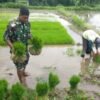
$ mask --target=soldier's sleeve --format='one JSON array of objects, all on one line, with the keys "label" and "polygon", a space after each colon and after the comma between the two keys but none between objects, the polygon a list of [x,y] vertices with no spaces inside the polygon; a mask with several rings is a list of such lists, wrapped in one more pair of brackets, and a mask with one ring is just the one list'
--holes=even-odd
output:
[{"label": "soldier's sleeve", "polygon": [[4,39],[5,41],[10,40],[11,36],[11,34],[12,34],[14,30],[16,25],[14,21],[15,20],[13,20],[8,23],[10,24],[8,24],[6,29],[4,33]]},{"label": "soldier's sleeve", "polygon": [[4,41],[10,40],[9,35],[11,30],[10,23],[9,21],[9,24],[8,24],[3,36],[4,37]]}]

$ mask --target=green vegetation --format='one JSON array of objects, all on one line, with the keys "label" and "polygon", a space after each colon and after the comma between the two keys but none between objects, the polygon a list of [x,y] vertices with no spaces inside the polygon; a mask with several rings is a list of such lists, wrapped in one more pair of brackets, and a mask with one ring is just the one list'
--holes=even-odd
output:
[{"label": "green vegetation", "polygon": [[[84,91],[78,89],[77,84],[79,83],[80,79],[79,77],[75,75],[71,77],[70,82],[73,89],[68,90],[67,88],[65,92],[65,89],[61,90],[60,88],[60,90],[56,88],[55,87],[59,82],[59,78],[56,74],[52,73],[50,73],[47,81],[39,80],[36,85],[35,90],[31,89],[29,89],[23,86],[19,83],[17,83],[13,85],[12,85],[11,89],[7,87],[9,86],[8,85],[7,81],[3,80],[0,80],[0,100],[48,100],[48,99],[52,100],[56,99],[57,100],[64,100],[62,99],[68,100],[93,100],[89,98],[91,97],[88,98],[88,97]],[[50,89],[50,86],[48,85],[53,84],[51,88],[55,88],[52,92]],[[52,82],[48,82],[50,77],[51,77]],[[61,92],[62,94],[60,98],[60,96]]]},{"label": "green vegetation", "polygon": [[60,82],[58,75],[55,74],[51,72],[49,75],[49,86],[50,90],[56,89],[55,88]]},{"label": "green vegetation", "polygon": [[[65,19],[66,19],[73,24],[70,26],[74,31],[78,32],[83,31],[87,29],[91,28],[91,25],[87,23],[87,22],[77,15],[76,14],[74,11],[74,9],[77,9],[73,7],[66,8],[64,7],[57,7],[57,11],[62,15],[63,15]],[[72,10],[72,12],[69,11]]]},{"label": "green vegetation", "polygon": [[95,63],[100,63],[100,55],[96,55],[93,60]]},{"label": "green vegetation", "polygon": [[[69,95],[66,96],[66,100],[92,100],[91,97],[89,99],[88,97],[84,92],[79,90],[80,91],[75,92],[77,93],[71,91],[69,94]],[[93,98],[93,100],[94,100],[94,99]]]},{"label": "green vegetation", "polygon": [[66,97],[66,100],[92,100],[89,98],[88,97],[85,93],[84,91],[78,89],[78,84],[80,81],[80,77],[76,75],[74,75],[70,78],[69,85],[70,83],[70,88],[69,92]]},{"label": "green vegetation", "polygon": [[20,57],[21,56],[25,55],[26,51],[26,47],[23,43],[19,42],[15,42],[13,45],[12,51],[15,55]]},{"label": "green vegetation", "polygon": [[72,56],[74,56],[75,55],[74,50],[74,48],[70,47],[68,48],[67,49],[66,54],[71,57]]},{"label": "green vegetation", "polygon": [[40,100],[47,100],[46,97],[47,99],[46,95],[47,96],[49,88],[48,85],[48,83],[44,81],[39,81],[36,86],[36,90],[38,97],[38,99],[41,98]]},{"label": "green vegetation", "polygon": [[70,82],[70,89],[72,90],[77,89],[77,86],[80,81],[80,77],[76,75],[73,75],[70,79],[69,84]]},{"label": "green vegetation", "polygon": [[16,84],[12,86],[11,93],[12,97],[11,95],[11,100],[22,100],[22,98],[24,94],[26,91],[25,89],[21,84],[17,83]]},{"label": "green vegetation", "polygon": [[35,55],[39,55],[41,52],[43,45],[42,41],[40,41],[42,40],[37,37],[33,37],[31,40],[31,44],[30,42],[31,46],[29,49],[30,54]]},{"label": "green vegetation", "polygon": [[0,100],[5,100],[8,90],[8,85],[7,81],[4,80],[0,80]]},{"label": "green vegetation", "polygon": [[73,6],[86,5],[94,6],[95,4],[99,4],[100,2],[99,0],[40,0],[42,1],[38,0],[34,1],[36,0],[0,0],[0,3],[7,3],[11,2],[15,4],[20,3],[18,4],[23,4],[24,2],[24,5],[28,5],[28,4],[32,6],[35,6],[33,5],[38,6],[55,6],[59,5],[68,6]]},{"label": "green vegetation", "polygon": [[73,44],[74,42],[68,33],[68,31],[67,33],[63,26],[61,26],[59,22],[45,22],[41,21],[43,22],[31,22],[32,30],[33,35],[38,37],[42,40],[44,44]]},{"label": "green vegetation", "polygon": [[[38,37],[42,40],[44,44],[50,44],[48,45],[53,44],[73,44],[74,42],[67,31],[65,29],[59,22],[54,22],[40,21],[42,22],[38,21],[32,21],[31,24],[31,31],[33,35],[33,36],[37,36]],[[1,24],[0,25],[0,45],[5,45],[5,43],[3,39],[3,36],[4,32],[6,29],[8,22],[10,19],[15,17],[17,15],[15,14],[11,13],[13,14],[7,13],[7,14],[2,12],[0,16],[0,23],[3,23]]]},{"label": "green vegetation", "polygon": [[15,62],[24,62],[26,59],[26,47],[23,43],[19,42],[15,42],[13,45],[12,52],[12,60]]},{"label": "green vegetation", "polygon": [[72,21],[75,26],[80,30],[84,30],[83,31],[89,28],[89,25],[82,19],[78,17],[80,16],[76,16],[76,15],[72,17]]}]

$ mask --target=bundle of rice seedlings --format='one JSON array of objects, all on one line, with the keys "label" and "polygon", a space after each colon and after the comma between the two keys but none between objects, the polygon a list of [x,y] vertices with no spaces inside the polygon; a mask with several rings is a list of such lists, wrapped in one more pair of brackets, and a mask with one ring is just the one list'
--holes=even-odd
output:
[{"label": "bundle of rice seedlings", "polygon": [[19,42],[15,42],[13,45],[11,58],[12,58],[13,61],[16,62],[22,63],[23,62],[26,60],[26,47],[23,43]]},{"label": "bundle of rice seedlings", "polygon": [[30,54],[33,55],[39,55],[41,53],[43,44],[42,43],[41,39],[37,38],[39,37],[35,37],[31,39],[31,47],[29,49]]}]

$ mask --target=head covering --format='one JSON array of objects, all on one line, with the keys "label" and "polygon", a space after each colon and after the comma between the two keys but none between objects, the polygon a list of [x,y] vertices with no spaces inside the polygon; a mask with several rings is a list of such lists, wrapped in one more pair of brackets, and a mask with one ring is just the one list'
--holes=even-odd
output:
[{"label": "head covering", "polygon": [[28,8],[24,7],[21,7],[20,10],[20,15],[24,15],[29,16],[29,12]]},{"label": "head covering", "polygon": [[100,38],[96,38],[95,42],[96,48],[99,48],[100,46]]}]

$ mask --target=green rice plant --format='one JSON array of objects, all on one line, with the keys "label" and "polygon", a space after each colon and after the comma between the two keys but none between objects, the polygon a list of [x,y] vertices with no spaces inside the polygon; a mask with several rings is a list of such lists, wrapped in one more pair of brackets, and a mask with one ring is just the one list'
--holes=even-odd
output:
[{"label": "green rice plant", "polygon": [[[35,99],[36,97],[36,91],[32,89],[27,89],[27,100],[37,100]],[[26,100],[25,98],[24,100]],[[25,96],[26,98],[26,95]]]},{"label": "green rice plant", "polygon": [[22,43],[18,41],[19,42],[16,42],[13,44],[12,53],[11,57],[14,62],[24,62],[26,59],[26,46]]},{"label": "green rice plant", "polygon": [[[66,97],[66,100],[88,100],[87,94],[86,96],[84,93],[76,93],[78,94],[74,93],[69,95]],[[90,100],[92,100],[91,98]]]},{"label": "green rice plant", "polygon": [[58,75],[51,72],[50,74],[49,72],[49,86],[50,90],[56,89],[55,88],[60,82]]},{"label": "green rice plant", "polygon": [[29,48],[29,52],[33,55],[39,55],[41,52],[43,45],[42,41],[40,41],[42,40],[37,37],[33,37],[31,40],[31,47]]},{"label": "green rice plant", "polygon": [[70,79],[69,84],[70,82],[70,89],[72,90],[77,89],[77,86],[80,81],[80,77],[76,75],[73,75]]},{"label": "green rice plant", "polygon": [[95,57],[94,55],[93,61],[96,63],[100,63],[100,55],[96,55]]},{"label": "green rice plant", "polygon": [[20,98],[22,98],[26,91],[26,90],[21,84],[17,83],[16,84],[12,86],[11,91],[11,100],[23,100]]},{"label": "green rice plant", "polygon": [[67,48],[66,54],[69,56],[74,56],[74,49],[72,47],[68,47],[70,48]]},{"label": "green rice plant", "polygon": [[32,41],[31,39],[32,46],[33,48],[37,50],[37,49],[41,49],[43,46],[43,44],[40,38],[36,37],[33,37]]},{"label": "green rice plant", "polygon": [[26,46],[22,43],[18,41],[19,42],[15,42],[13,45],[13,50],[12,48],[13,53],[17,56],[21,56],[25,55],[26,51]]},{"label": "green rice plant", "polygon": [[[36,89],[37,95],[41,98],[44,98],[48,93],[48,88],[49,90],[48,83],[44,81],[38,81],[38,83],[36,85]],[[44,99],[42,99],[42,100],[43,100]]]},{"label": "green rice plant", "polygon": [[64,27],[58,22],[54,22],[44,21],[33,21],[35,22],[31,22],[31,24],[33,36],[37,36],[38,37],[42,40],[44,44],[50,45],[53,44],[51,45],[60,44],[74,44],[74,42],[71,36],[69,34],[71,33],[68,33]]},{"label": "green rice plant", "polygon": [[7,94],[8,88],[8,84],[6,80],[0,80],[0,100],[5,100],[5,98]]}]

